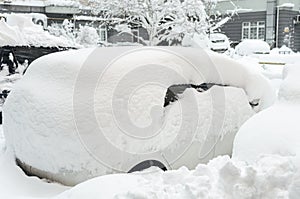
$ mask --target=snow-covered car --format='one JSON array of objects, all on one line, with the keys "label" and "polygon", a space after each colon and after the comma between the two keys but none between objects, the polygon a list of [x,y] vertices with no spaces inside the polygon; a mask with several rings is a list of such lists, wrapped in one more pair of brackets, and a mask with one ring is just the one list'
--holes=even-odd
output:
[{"label": "snow-covered car", "polygon": [[270,48],[269,44],[264,41],[260,40],[257,40],[247,39],[245,40],[244,40],[236,46],[235,50],[235,54],[239,55],[240,56],[248,56],[258,54],[270,54]]},{"label": "snow-covered car", "polygon": [[231,59],[213,52],[194,48],[170,47],[112,47],[106,48],[74,50],[47,55],[33,62],[24,77],[16,85],[4,105],[4,122],[3,126],[8,149],[13,151],[19,165],[26,173],[62,183],[66,185],[73,185],[100,175],[138,171],[154,165],[164,169],[174,169],[184,166],[192,169],[199,163],[204,163],[219,155],[231,154],[234,137],[240,126],[255,113],[271,105],[275,96],[268,81],[264,77]]},{"label": "snow-covered car", "polygon": [[228,38],[225,34],[219,33],[211,33],[209,36],[209,45],[210,49],[216,52],[223,52],[227,51],[230,47],[230,43]]},{"label": "snow-covered car", "polygon": [[209,36],[205,35],[198,34],[194,34],[192,37],[189,35],[185,35],[184,39],[183,37],[182,45],[184,46],[198,48],[209,49],[216,52],[223,52],[227,51],[230,47],[230,43],[228,38],[225,34],[219,33],[211,33]]}]

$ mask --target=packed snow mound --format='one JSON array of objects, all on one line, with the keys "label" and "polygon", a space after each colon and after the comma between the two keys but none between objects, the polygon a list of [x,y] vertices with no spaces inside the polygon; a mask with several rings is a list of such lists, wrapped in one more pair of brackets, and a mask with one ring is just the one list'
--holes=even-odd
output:
[{"label": "packed snow mound", "polygon": [[241,43],[236,46],[235,51],[236,54],[242,56],[247,56],[255,54],[269,54],[270,52],[270,46],[265,42],[261,40],[254,40],[246,39],[248,40],[243,40]]},{"label": "packed snow mound", "polygon": [[[233,157],[247,162],[252,163],[258,160],[260,156],[272,154],[273,155],[279,155],[285,157],[289,157],[293,162],[296,168],[300,169],[300,138],[299,129],[300,107],[300,85],[298,79],[300,74],[299,65],[292,66],[289,66],[285,72],[285,78],[279,92],[279,99],[274,106],[261,112],[250,119],[241,127],[235,139],[234,144]],[[300,187],[298,184],[298,192]],[[300,175],[299,170],[297,175]]]},{"label": "packed snow mound", "polygon": [[34,24],[29,16],[25,16],[14,14],[10,14],[9,17],[11,26],[9,25],[3,20],[0,21],[0,46],[32,46],[41,47],[39,46],[48,47],[75,47],[76,45],[72,42],[68,40],[58,37],[52,35],[48,32],[44,30],[42,26]]},{"label": "packed snow mound", "polygon": [[295,54],[292,49],[284,45],[280,48],[275,48],[271,50],[270,54],[278,55],[279,54],[286,54],[284,55],[289,54]]},{"label": "packed snow mound", "polygon": [[293,179],[295,176],[295,170],[294,166],[288,157],[272,156],[261,157],[255,164],[248,165],[243,162],[233,161],[227,156],[219,157],[213,160],[206,165],[199,164],[195,170],[188,170],[185,166],[177,170],[163,172],[155,168],[151,168],[143,172],[125,175],[123,174],[103,176],[83,183],[69,190],[54,199],[80,199],[84,198],[95,199],[100,197],[107,199],[121,199],[144,198],[159,198],[163,199],[168,198],[189,199],[200,198],[223,199],[238,199],[261,198],[265,199],[284,198],[296,199],[296,193],[288,191],[293,185]]},{"label": "packed snow mound", "polygon": [[[249,71],[247,67],[221,55],[199,49],[170,47],[154,48],[133,47],[131,48],[109,48],[87,49],[57,53],[45,56],[32,63],[26,74],[9,96],[4,107],[4,130],[8,147],[13,150],[19,162],[24,169],[36,175],[64,183],[69,185],[73,185],[96,176],[119,172],[127,172],[138,164],[150,159],[159,161],[168,168],[178,168],[183,165],[193,169],[199,162],[206,162],[218,155],[231,154],[233,137],[241,125],[256,112],[271,105],[275,96],[268,81],[259,74]],[[167,89],[173,85],[186,84],[199,85],[203,83],[219,84],[204,92],[199,92],[191,88],[178,95],[178,100],[163,108]],[[249,102],[256,105],[253,110]]]}]

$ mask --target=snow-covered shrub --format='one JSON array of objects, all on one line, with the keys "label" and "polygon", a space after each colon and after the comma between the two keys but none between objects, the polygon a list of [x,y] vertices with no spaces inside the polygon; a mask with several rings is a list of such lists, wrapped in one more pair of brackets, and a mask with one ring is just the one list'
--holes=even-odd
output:
[{"label": "snow-covered shrub", "polygon": [[62,37],[72,42],[75,42],[76,36],[76,32],[73,23],[66,19],[65,19],[62,24],[54,23],[51,24],[48,28],[49,33],[57,37]]},{"label": "snow-covered shrub", "polygon": [[85,26],[80,26],[79,29],[76,39],[77,42],[85,47],[97,46],[99,39],[100,39],[96,29],[95,28],[88,25],[83,25]]}]

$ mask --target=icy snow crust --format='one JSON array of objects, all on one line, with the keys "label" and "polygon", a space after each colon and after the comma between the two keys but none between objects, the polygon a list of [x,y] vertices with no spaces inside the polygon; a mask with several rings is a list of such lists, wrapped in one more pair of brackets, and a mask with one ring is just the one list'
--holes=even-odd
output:
[{"label": "icy snow crust", "polygon": [[[123,171],[126,172],[143,160],[152,159],[159,160],[169,168],[178,168],[183,165],[193,169],[200,162],[205,162],[218,155],[230,154],[232,149],[232,141],[238,129],[254,112],[248,102],[258,101],[259,105],[256,110],[261,110],[271,105],[274,99],[274,94],[267,80],[257,73],[251,72],[244,66],[230,59],[213,53],[191,48],[147,48],[133,47],[124,48],[87,49],[57,53],[45,56],[32,63],[23,79],[18,83],[4,105],[4,129],[7,146],[31,173],[69,185],[73,185],[96,176]],[[206,92],[200,93],[188,88],[178,100],[165,109],[162,108],[166,90],[170,85],[186,83],[199,84],[204,83],[216,83],[230,86],[225,88],[216,86]],[[162,128],[158,133],[145,139],[133,139],[142,131],[135,132],[128,136],[124,130],[141,129],[145,134],[149,125],[154,130]],[[99,135],[99,127],[94,127],[92,114],[94,114],[103,134]],[[94,87],[90,85],[94,77],[99,82]],[[96,70],[107,69],[100,77]],[[107,150],[106,143],[110,144],[115,147]],[[159,77],[159,84],[142,84],[157,81]],[[112,64],[106,69],[105,62]],[[180,147],[192,144],[186,149]],[[185,59],[193,63],[193,68]],[[165,151],[165,158],[160,154]],[[95,113],[88,112],[92,108]],[[193,142],[186,138],[194,138]],[[133,124],[134,128],[126,125]],[[157,65],[163,69],[155,68]],[[117,57],[116,61],[110,62]]]}]

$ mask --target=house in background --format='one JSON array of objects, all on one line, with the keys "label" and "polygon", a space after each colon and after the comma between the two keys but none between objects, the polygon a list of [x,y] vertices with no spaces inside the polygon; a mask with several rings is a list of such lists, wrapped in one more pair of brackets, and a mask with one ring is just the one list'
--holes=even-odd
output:
[{"label": "house in background", "polygon": [[231,41],[241,41],[244,39],[260,39],[266,41],[273,47],[281,47],[282,45],[286,45],[296,51],[300,51],[300,0],[220,0],[216,8],[225,14],[234,10],[238,12],[233,18],[222,27],[222,31],[229,37]]},{"label": "house in background", "polygon": [[138,27],[132,30],[132,34],[124,33],[120,34],[115,30],[107,26],[103,25],[103,22],[107,22],[107,19],[104,19],[99,16],[91,16],[91,9],[85,5],[87,4],[87,0],[81,0],[79,4],[79,2],[66,1],[62,0],[60,2],[56,1],[38,0],[0,0],[0,14],[11,13],[24,13],[22,14],[36,13],[45,15],[47,18],[44,24],[50,25],[54,23],[61,24],[66,19],[73,22],[77,28],[81,25],[89,24],[98,30],[99,38],[100,43],[117,43],[121,42],[126,43],[139,43],[139,42],[136,36],[140,36],[146,38],[147,36],[144,30]]}]

